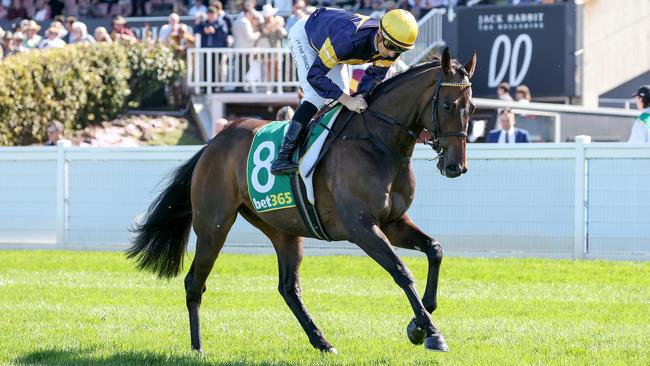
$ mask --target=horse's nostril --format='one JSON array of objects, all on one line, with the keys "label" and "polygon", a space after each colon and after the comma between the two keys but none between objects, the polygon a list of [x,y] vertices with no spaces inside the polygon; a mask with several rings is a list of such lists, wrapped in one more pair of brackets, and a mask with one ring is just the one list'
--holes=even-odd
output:
[{"label": "horse's nostril", "polygon": [[450,178],[454,178],[459,176],[462,174],[462,170],[459,164],[450,164],[445,167],[445,175]]},{"label": "horse's nostril", "polygon": [[452,173],[457,173],[461,172],[461,169],[459,165],[457,164],[451,164],[446,167],[447,172]]}]

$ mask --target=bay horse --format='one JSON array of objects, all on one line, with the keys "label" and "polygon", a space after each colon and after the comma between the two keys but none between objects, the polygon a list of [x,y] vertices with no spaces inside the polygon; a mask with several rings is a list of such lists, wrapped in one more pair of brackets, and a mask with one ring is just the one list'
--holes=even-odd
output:
[{"label": "bay horse", "polygon": [[[407,336],[412,343],[425,345],[426,350],[448,351],[445,340],[432,321],[430,314],[436,309],[439,271],[443,255],[441,245],[418,228],[407,213],[414,196],[415,182],[410,159],[419,135],[425,129],[432,135],[430,142],[439,155],[437,166],[443,176],[453,178],[467,172],[466,143],[468,120],[473,111],[470,79],[475,71],[476,53],[464,66],[451,58],[449,49],[445,48],[440,59],[413,67],[405,72],[378,85],[367,98],[369,109],[360,115],[344,109],[337,118],[338,122],[350,118],[344,129],[328,136],[330,147],[314,173],[314,187],[318,213],[327,232],[333,240],[346,240],[355,244],[387,271],[403,290],[414,312],[414,317],[407,326]],[[162,278],[177,277],[181,268],[191,226],[197,235],[195,255],[184,281],[190,325],[191,347],[202,353],[199,310],[206,281],[238,213],[270,239],[277,254],[279,271],[279,292],[305,331],[312,346],[324,352],[337,353],[313,321],[301,299],[299,269],[303,255],[303,238],[311,236],[295,207],[256,214],[248,194],[246,172],[247,156],[254,134],[269,121],[249,119],[231,123],[189,160],[174,172],[167,186],[151,205],[143,222],[136,226],[133,245],[127,251],[128,257],[137,259],[138,268],[152,271]],[[428,276],[424,296],[420,300],[411,272],[394,251],[392,246],[424,252],[428,259]]]}]

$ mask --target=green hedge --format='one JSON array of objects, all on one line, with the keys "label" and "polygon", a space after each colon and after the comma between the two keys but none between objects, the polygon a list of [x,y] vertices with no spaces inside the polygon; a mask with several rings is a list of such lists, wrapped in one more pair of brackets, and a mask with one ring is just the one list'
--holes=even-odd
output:
[{"label": "green hedge", "polygon": [[184,72],[184,62],[178,60],[172,48],[157,46],[146,46],[139,44],[135,47],[126,47],[131,73],[131,77],[129,83],[132,93],[129,99],[130,106],[137,107],[141,101],[149,96],[165,85],[181,76]]},{"label": "green hedge", "polygon": [[157,45],[116,43],[110,44],[102,43],[89,46],[68,46],[62,49],[26,53],[10,57],[0,63],[0,145],[26,145],[46,140],[46,126],[54,119],[64,123],[68,129],[81,129],[90,124],[113,118],[128,105],[135,106],[149,93],[174,80],[182,74],[184,66],[182,60],[177,60],[170,49]]}]

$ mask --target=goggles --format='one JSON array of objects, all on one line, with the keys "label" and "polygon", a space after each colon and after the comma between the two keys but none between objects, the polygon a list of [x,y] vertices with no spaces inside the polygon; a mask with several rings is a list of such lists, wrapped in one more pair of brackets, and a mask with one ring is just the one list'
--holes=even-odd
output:
[{"label": "goggles", "polygon": [[383,45],[387,50],[392,51],[399,53],[402,53],[406,51],[406,50],[394,44],[389,41],[384,37],[382,37],[383,39]]}]

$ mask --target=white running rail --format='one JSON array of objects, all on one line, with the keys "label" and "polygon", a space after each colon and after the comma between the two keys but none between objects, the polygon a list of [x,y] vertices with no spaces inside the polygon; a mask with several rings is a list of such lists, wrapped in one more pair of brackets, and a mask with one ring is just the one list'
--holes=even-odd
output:
[{"label": "white running rail", "polygon": [[[446,253],[468,256],[532,256],[569,258],[650,259],[650,190],[647,183],[650,170],[650,146],[646,144],[610,143],[590,143],[586,136],[574,143],[542,144],[468,144],[469,172],[456,180],[443,177],[437,172],[434,151],[421,143],[415,148],[411,165],[418,180],[415,199],[409,213],[423,231],[434,235],[444,246]],[[163,187],[158,182],[197,152],[202,146],[111,148],[71,147],[60,140],[58,147],[0,147],[0,250],[14,248],[121,250],[126,248],[131,239],[129,230],[142,216]],[[227,251],[272,253],[272,246],[263,234],[239,218],[228,236]],[[362,253],[348,242],[330,243],[307,239],[305,248],[329,254]],[[191,238],[190,251],[195,241]]]}]

